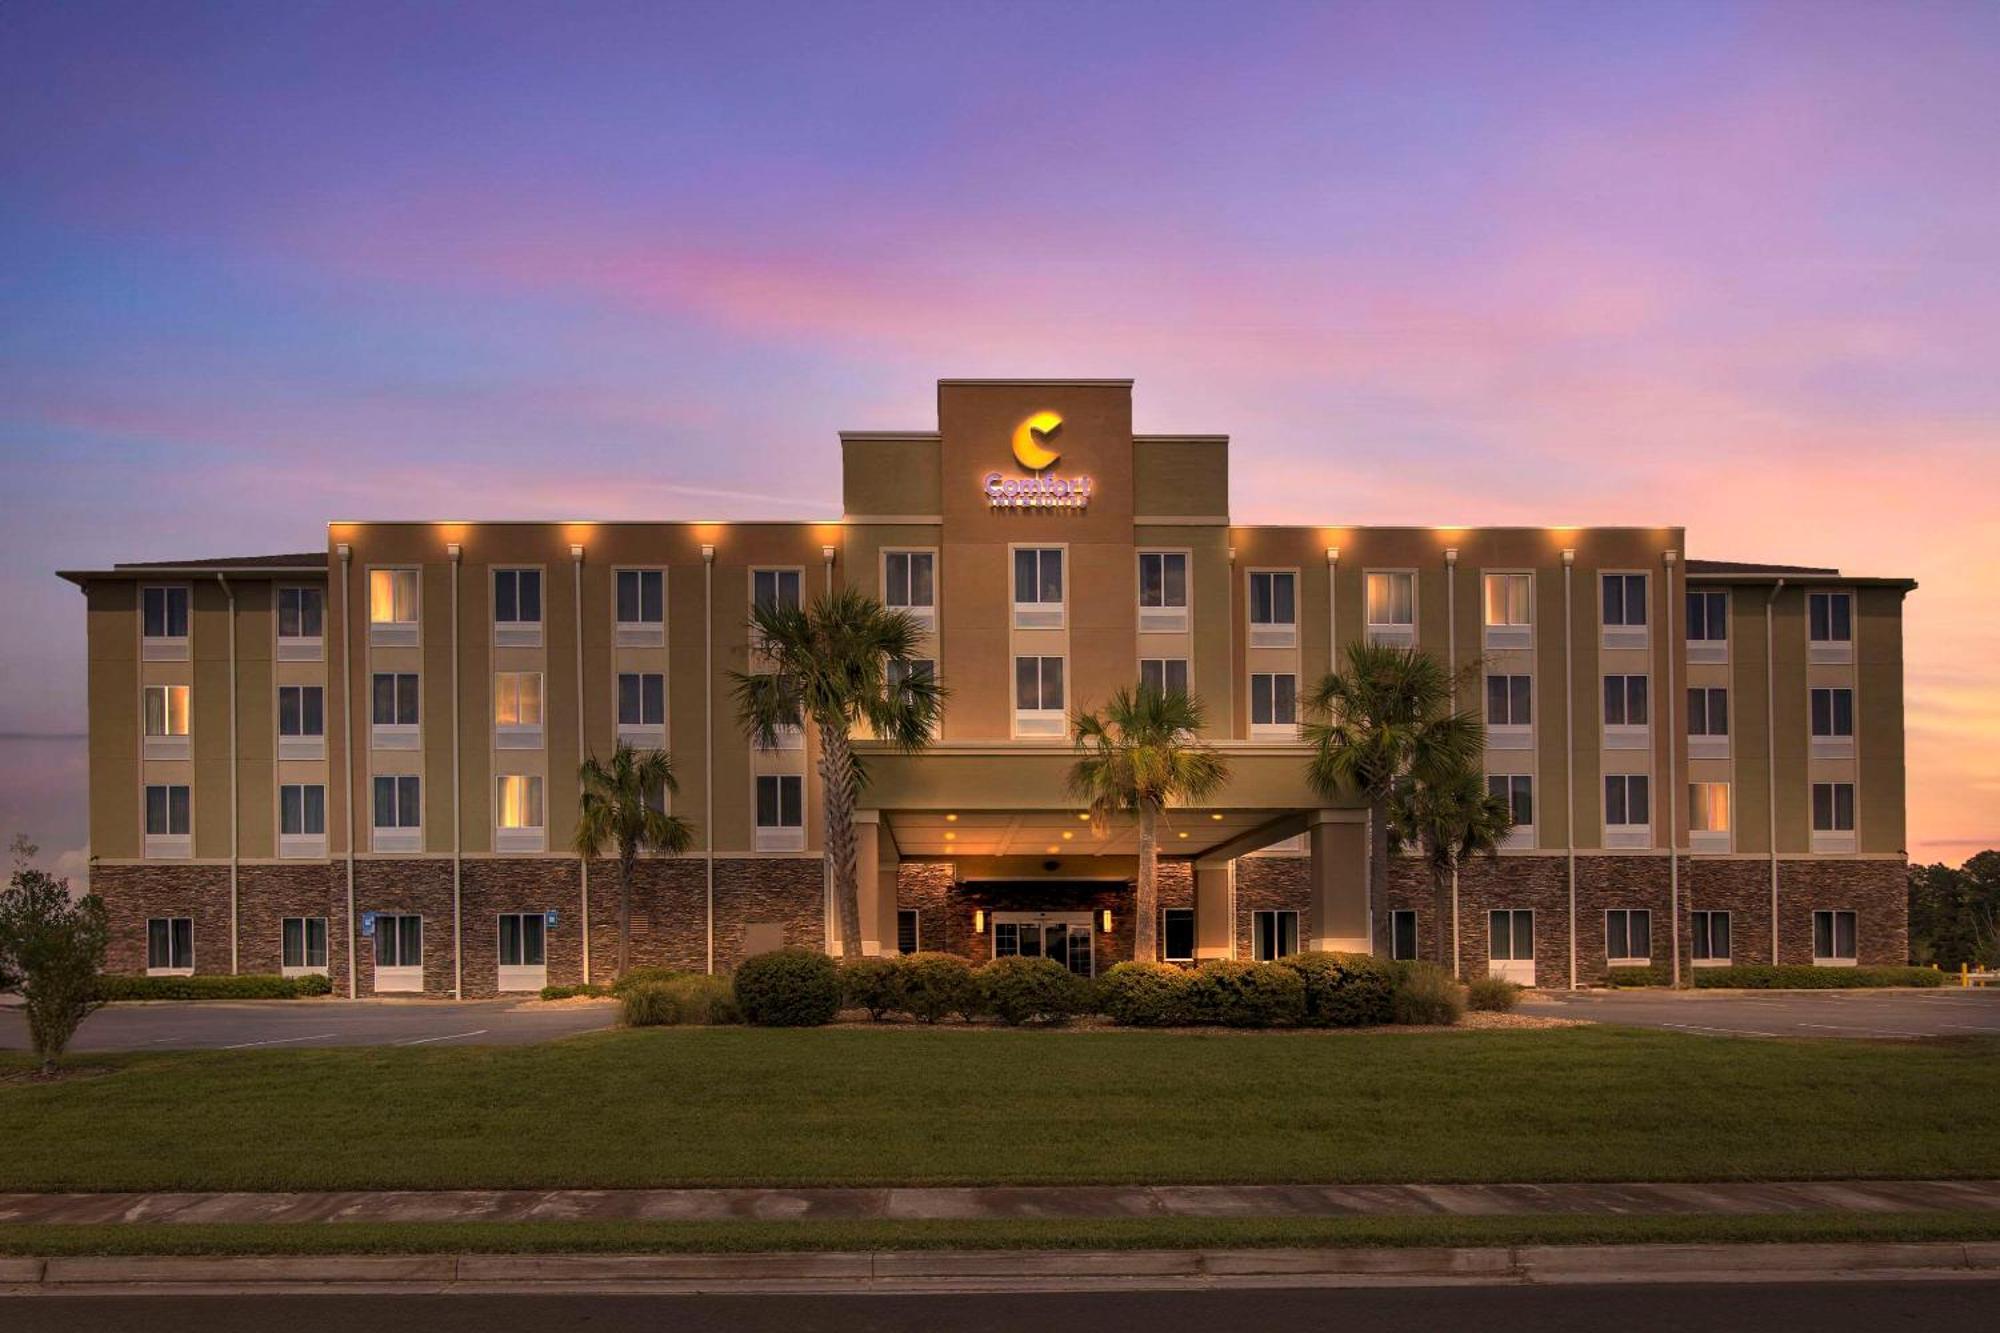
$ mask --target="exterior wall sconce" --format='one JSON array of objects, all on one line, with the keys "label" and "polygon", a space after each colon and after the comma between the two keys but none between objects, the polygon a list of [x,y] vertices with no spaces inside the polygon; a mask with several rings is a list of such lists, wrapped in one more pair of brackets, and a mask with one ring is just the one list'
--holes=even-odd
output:
[{"label": "exterior wall sconce", "polygon": [[1100,927],[1102,932],[1108,934],[1113,932],[1114,926],[1113,912],[1108,908],[1102,910],[1100,914]]},{"label": "exterior wall sconce", "polygon": [[973,930],[975,934],[984,935],[986,928],[986,913],[984,909],[975,909],[973,916]]}]

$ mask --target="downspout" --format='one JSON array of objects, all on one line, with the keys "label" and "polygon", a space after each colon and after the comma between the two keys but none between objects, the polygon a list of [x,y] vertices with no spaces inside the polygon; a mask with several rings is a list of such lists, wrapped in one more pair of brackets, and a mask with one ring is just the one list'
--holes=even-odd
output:
[{"label": "downspout", "polygon": [[233,975],[239,971],[240,918],[239,869],[240,856],[239,833],[240,816],[238,786],[239,755],[237,742],[238,712],[237,632],[236,603],[232,588],[219,570],[215,576],[228,602],[229,729],[230,853],[229,877],[231,918],[230,970]]},{"label": "downspout", "polygon": [[352,656],[349,593],[351,546],[343,542],[335,547],[340,564],[340,615],[342,658],[342,751],[344,774],[346,927],[349,999],[358,998],[357,928],[354,871],[354,809],[353,768],[354,728],[352,722],[351,662]]},{"label": "downspout", "polygon": [[[823,875],[823,915],[827,945],[826,952],[830,953],[835,927],[834,879],[832,861],[823,853],[821,858]],[[829,544],[821,547],[824,566],[824,579],[826,595],[830,597],[833,591],[833,571],[836,548]],[[880,888],[879,865],[874,872],[878,886],[876,892],[879,900]],[[857,875],[861,872],[857,866]]]},{"label": "downspout", "polygon": [[462,843],[460,701],[459,602],[459,575],[463,548],[457,543],[449,543],[447,549],[451,562],[450,634],[451,668],[452,812],[453,942],[453,993],[455,999],[462,999]]},{"label": "downspout", "polygon": [[1681,784],[1678,750],[1678,696],[1676,680],[1675,659],[1680,646],[1674,632],[1674,572],[1678,553],[1669,549],[1663,555],[1666,602],[1664,614],[1667,658],[1666,727],[1668,743],[1668,834],[1670,858],[1671,982],[1673,988],[1678,989],[1681,983],[1681,923],[1678,866],[1678,791]]},{"label": "downspout", "polygon": [[[1229,572],[1228,584],[1229,598],[1227,609],[1231,639],[1229,647],[1232,684],[1230,691],[1230,731],[1235,732],[1234,711],[1234,683],[1235,677],[1234,654],[1236,628],[1235,595],[1237,573],[1236,548],[1232,545],[1226,549]],[[1236,957],[1237,922],[1236,913],[1235,858],[1228,862],[1225,885],[1226,915],[1228,922],[1228,952],[1225,956],[1233,961]],[[1370,928],[1372,942],[1372,909],[1371,905]]]},{"label": "downspout", "polygon": [[1779,577],[1767,599],[1766,616],[1767,738],[1767,803],[1769,854],[1771,962],[1774,967],[1779,963],[1779,875],[1776,806],[1774,611],[1776,601],[1786,584],[1786,579]]},{"label": "downspout", "polygon": [[713,631],[712,586],[715,546],[705,543],[701,548],[704,565],[704,700],[705,722],[704,755],[704,788],[705,804],[704,827],[706,874],[706,972],[712,976],[714,969],[715,935],[715,855],[714,826]]},{"label": "downspout", "polygon": [[[1455,712],[1458,701],[1458,684],[1456,676],[1456,648],[1455,573],[1459,551],[1455,548],[1447,548],[1444,553],[1446,567],[1448,668],[1453,680],[1453,707]],[[1458,866],[1453,865],[1451,886],[1452,908],[1451,928],[1452,936],[1452,972],[1455,977],[1462,975],[1460,956],[1460,886]]]},{"label": "downspout", "polygon": [[1568,902],[1569,990],[1577,989],[1577,952],[1576,923],[1577,901],[1574,774],[1575,752],[1573,741],[1574,701],[1573,664],[1573,603],[1572,590],[1575,549],[1566,549],[1562,552],[1564,619],[1565,706],[1564,710],[1566,811],[1566,853]]},{"label": "downspout", "polygon": [[[582,544],[571,544],[570,551],[573,567],[573,586],[576,621],[575,644],[578,768],[580,773],[586,761],[586,735],[583,637],[584,623],[581,574],[585,550]],[[589,870],[589,855],[579,851],[581,918],[581,964],[583,981],[587,986],[591,978]]]}]

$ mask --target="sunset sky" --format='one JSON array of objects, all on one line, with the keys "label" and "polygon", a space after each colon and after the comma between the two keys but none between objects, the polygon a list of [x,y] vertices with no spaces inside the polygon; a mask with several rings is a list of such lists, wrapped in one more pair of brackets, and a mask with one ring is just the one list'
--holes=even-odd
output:
[{"label": "sunset sky", "polygon": [[[931,426],[938,376],[1133,376],[1138,427],[1231,433],[1234,513],[1241,522],[1686,524],[1692,556],[1823,564],[1920,581],[1908,605],[1911,857],[1955,862],[2000,838],[2000,4],[924,4],[15,4],[0,23],[0,734],[77,735],[84,726],[82,599],[52,571],[129,560],[320,548],[328,518],[819,517],[838,513],[838,428]],[[26,829],[68,868],[84,851],[80,744],[0,740],[0,836]]]}]

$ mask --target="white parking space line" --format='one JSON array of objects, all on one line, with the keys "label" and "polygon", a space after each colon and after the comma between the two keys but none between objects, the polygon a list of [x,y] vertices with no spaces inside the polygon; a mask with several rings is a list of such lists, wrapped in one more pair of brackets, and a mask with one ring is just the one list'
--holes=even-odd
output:
[{"label": "white parking space line", "polygon": [[475,1036],[483,1035],[490,1030],[482,1029],[463,1033],[442,1035],[399,1041],[391,1044],[397,1046],[408,1046]]},{"label": "white parking space line", "polygon": [[1923,1037],[1931,1034],[1903,1031],[1876,1029],[1850,1025],[1833,1025],[1813,1023],[1800,1023],[1799,1026],[1828,1030],[1861,1032],[1876,1035],[1900,1037]]},{"label": "white parking space line", "polygon": [[271,1039],[226,1045],[218,1049],[230,1050],[331,1038],[339,1034],[335,1033],[324,1033],[305,1036]]},{"label": "white parking space line", "polygon": [[1781,1034],[1756,1030],[1676,1023],[1662,1023],[1664,1027],[1695,1031],[1725,1033],[1740,1035],[1753,1035],[1765,1037],[1776,1037]]},{"label": "white parking space line", "polygon": [[2000,1033],[2000,1026],[1980,1025],[1940,1022],[1940,1026],[1980,1032],[1991,1032]]}]

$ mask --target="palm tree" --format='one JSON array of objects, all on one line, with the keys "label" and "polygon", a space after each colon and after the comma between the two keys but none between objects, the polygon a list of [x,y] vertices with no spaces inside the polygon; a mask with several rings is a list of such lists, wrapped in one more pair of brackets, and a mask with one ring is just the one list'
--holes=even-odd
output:
[{"label": "palm tree", "polygon": [[1397,782],[1389,801],[1388,824],[1400,844],[1417,849],[1431,872],[1437,923],[1437,963],[1455,969],[1447,925],[1451,916],[1451,884],[1461,865],[1476,856],[1493,856],[1514,824],[1508,802],[1488,789],[1480,769],[1460,764],[1435,772],[1416,769]]},{"label": "palm tree", "polygon": [[1118,688],[1102,712],[1079,713],[1073,721],[1073,743],[1082,756],[1073,766],[1068,779],[1071,792],[1087,802],[1094,827],[1101,831],[1114,813],[1136,812],[1139,836],[1135,913],[1135,958],[1143,962],[1156,957],[1158,819],[1168,803],[1197,804],[1220,787],[1229,775],[1226,760],[1197,738],[1206,717],[1200,700],[1180,691],[1166,692],[1141,682],[1137,689]]},{"label": "palm tree", "polygon": [[600,854],[608,846],[615,849],[619,872],[619,929],[617,973],[622,977],[630,965],[632,871],[640,850],[682,854],[694,843],[693,825],[665,811],[665,797],[679,790],[669,754],[660,750],[637,751],[621,740],[607,763],[592,755],[579,767],[580,798],[573,848],[585,860]]},{"label": "palm tree", "polygon": [[[1360,796],[1370,807],[1369,898],[1371,906],[1387,889],[1390,861],[1390,799],[1400,781],[1415,770],[1437,775],[1463,768],[1476,769],[1483,755],[1483,731],[1476,715],[1453,709],[1459,679],[1432,655],[1413,648],[1358,642],[1348,645],[1342,670],[1328,674],[1306,695],[1303,737],[1313,748],[1307,775],[1311,787],[1326,799]],[[1476,661],[1465,668],[1467,676],[1478,669]]]},{"label": "palm tree", "polygon": [[905,751],[917,751],[932,741],[946,692],[917,655],[922,630],[914,619],[851,587],[821,595],[808,610],[772,602],[753,606],[753,651],[763,658],[768,671],[730,673],[740,721],[754,743],[763,748],[775,746],[779,728],[814,726],[819,740],[818,767],[824,793],[827,853],[831,861],[843,955],[857,958],[862,950],[853,810],[865,775],[851,745],[856,727],[866,726],[875,738]]}]

